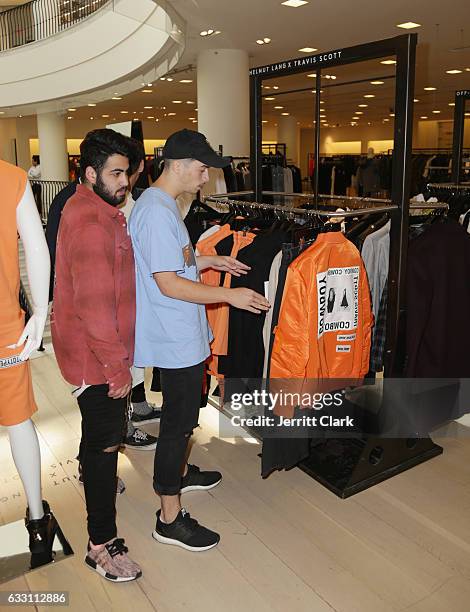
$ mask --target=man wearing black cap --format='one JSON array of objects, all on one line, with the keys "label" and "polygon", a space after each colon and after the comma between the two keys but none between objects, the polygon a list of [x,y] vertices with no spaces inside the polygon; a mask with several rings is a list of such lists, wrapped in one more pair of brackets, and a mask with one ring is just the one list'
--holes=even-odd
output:
[{"label": "man wearing black cap", "polygon": [[157,513],[156,528],[152,535],[158,541],[196,551],[208,550],[219,542],[220,535],[198,524],[180,504],[180,494],[192,490],[208,490],[219,484],[222,478],[220,472],[203,472],[196,466],[186,464],[185,457],[189,439],[198,422],[200,397],[205,361],[210,354],[211,331],[208,325],[204,304],[224,303],[256,313],[268,310],[269,304],[263,296],[247,288],[231,289],[204,285],[198,282],[199,271],[211,268],[238,276],[246,273],[249,267],[229,256],[202,256],[196,258],[185,226],[176,203],[176,197],[185,192],[196,193],[208,180],[208,167],[224,167],[230,162],[216,153],[202,134],[185,129],[170,135],[163,150],[164,171],[154,184],[141,195],[132,213],[129,224],[137,267],[136,284],[137,304],[135,366],[155,366],[160,369],[162,390],[164,400],[154,470],[153,488],[161,498],[161,509]]}]

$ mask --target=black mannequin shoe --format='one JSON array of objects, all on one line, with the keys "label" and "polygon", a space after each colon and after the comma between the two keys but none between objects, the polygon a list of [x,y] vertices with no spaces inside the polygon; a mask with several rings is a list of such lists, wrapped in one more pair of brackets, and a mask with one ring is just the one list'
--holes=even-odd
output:
[{"label": "black mannequin shoe", "polygon": [[30,552],[34,554],[39,553],[47,553],[51,556],[53,543],[58,528],[58,524],[54,516],[51,512],[48,502],[43,499],[44,516],[40,519],[29,519],[29,508],[26,509],[25,525],[29,533],[29,544]]}]

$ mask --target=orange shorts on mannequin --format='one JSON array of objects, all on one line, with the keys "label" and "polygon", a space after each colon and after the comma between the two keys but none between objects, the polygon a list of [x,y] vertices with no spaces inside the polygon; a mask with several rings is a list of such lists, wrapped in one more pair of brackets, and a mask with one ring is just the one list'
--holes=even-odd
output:
[{"label": "orange shorts on mannequin", "polygon": [[0,349],[0,426],[10,426],[19,424],[30,418],[37,409],[34,397],[32,383],[31,372],[29,360],[16,365],[8,365],[15,362],[15,356],[19,355],[22,349],[20,347],[15,349],[3,348]]}]

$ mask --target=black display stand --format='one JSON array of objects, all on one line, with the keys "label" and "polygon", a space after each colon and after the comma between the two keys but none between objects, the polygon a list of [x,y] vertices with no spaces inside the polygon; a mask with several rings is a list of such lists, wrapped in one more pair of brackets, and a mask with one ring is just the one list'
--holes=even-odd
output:
[{"label": "black display stand", "polygon": [[[315,201],[318,202],[318,182],[320,142],[320,114],[321,78],[323,69],[374,59],[396,57],[396,83],[392,189],[390,202],[398,207],[390,211],[391,221],[386,340],[384,356],[384,377],[400,377],[403,369],[403,353],[406,261],[407,255],[413,115],[413,106],[417,34],[410,34],[388,39],[254,68],[250,70],[251,162],[252,183],[256,202],[262,202],[262,84],[265,79],[290,75],[315,70],[316,74],[315,131],[315,166],[314,189]],[[407,442],[405,439],[386,438],[365,435],[362,439],[329,439],[314,446],[310,455],[299,467],[337,495],[343,499],[442,453],[442,448],[426,437]],[[389,393],[385,381],[383,403],[388,404]]]},{"label": "black display stand", "polygon": [[455,92],[454,120],[453,137],[452,175],[452,182],[459,186],[460,181],[462,160],[463,156],[464,142],[465,107],[466,101],[470,99],[470,90],[460,90]]}]

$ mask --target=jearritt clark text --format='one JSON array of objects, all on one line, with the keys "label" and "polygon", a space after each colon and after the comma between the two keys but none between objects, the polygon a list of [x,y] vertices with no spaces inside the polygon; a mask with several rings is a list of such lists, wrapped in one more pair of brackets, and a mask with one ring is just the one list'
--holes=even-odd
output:
[{"label": "jearritt clark text", "polygon": [[231,422],[233,426],[248,427],[315,427],[319,426],[324,427],[354,427],[354,419],[350,416],[339,418],[334,417],[331,415],[323,415],[319,417],[315,416],[306,416],[291,418],[286,418],[280,415],[278,423],[274,417],[260,415],[253,417],[243,417],[240,415],[235,415],[231,417]]}]

